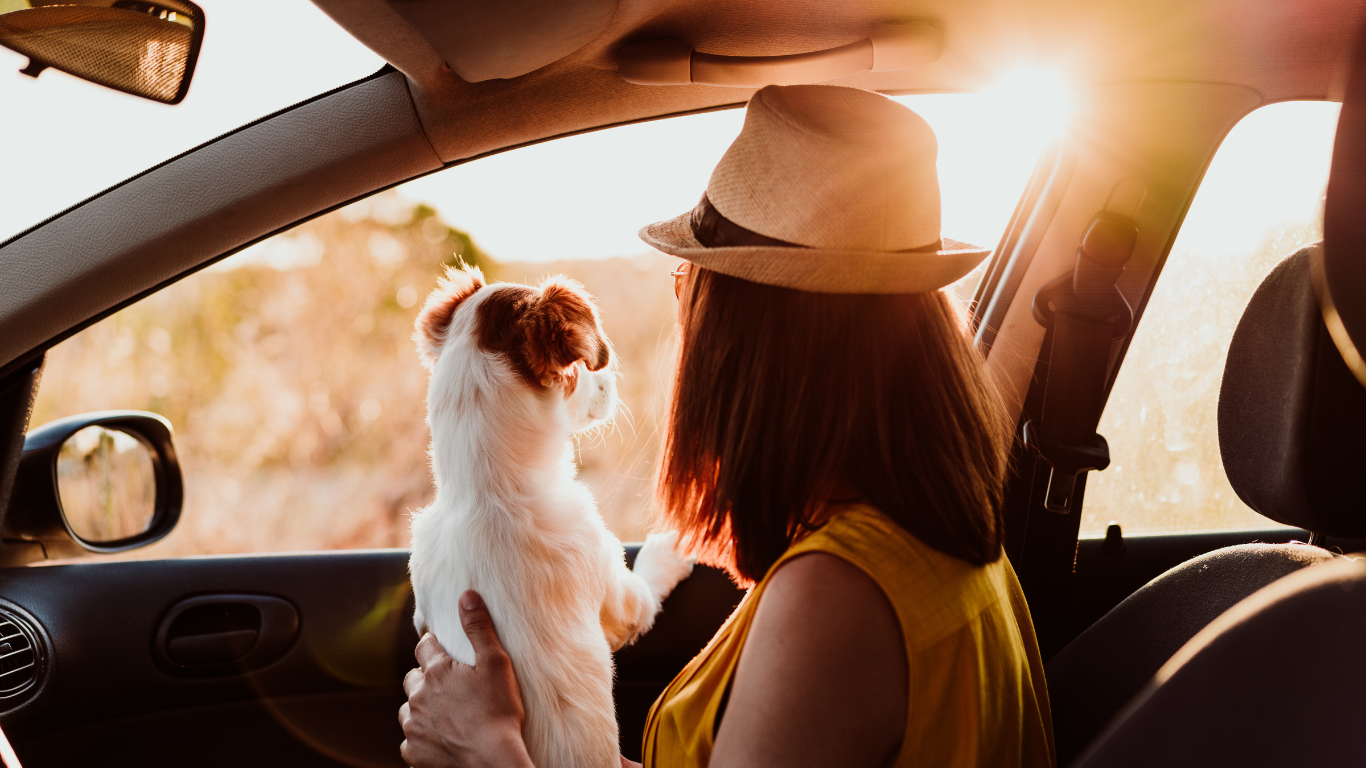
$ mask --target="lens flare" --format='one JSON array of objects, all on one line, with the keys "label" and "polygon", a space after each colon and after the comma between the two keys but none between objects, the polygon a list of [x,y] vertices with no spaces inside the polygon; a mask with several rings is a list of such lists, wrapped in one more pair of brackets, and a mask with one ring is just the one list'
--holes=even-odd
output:
[{"label": "lens flare", "polygon": [[1002,78],[984,91],[984,95],[999,103],[1004,112],[1013,115],[1020,129],[1044,137],[1055,137],[1062,134],[1069,125],[1075,106],[1075,96],[1072,86],[1060,72],[1048,68],[1030,65],[1023,65],[1006,72]]}]

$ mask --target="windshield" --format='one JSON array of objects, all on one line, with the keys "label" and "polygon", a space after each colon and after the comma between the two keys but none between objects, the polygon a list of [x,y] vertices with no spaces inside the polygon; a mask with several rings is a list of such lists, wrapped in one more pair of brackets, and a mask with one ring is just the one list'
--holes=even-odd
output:
[{"label": "windshield", "polygon": [[197,0],[207,19],[200,59],[187,98],[179,105],[169,106],[111,90],[50,69],[36,79],[18,73],[28,62],[22,55],[0,47],[0,100],[6,116],[0,123],[0,167],[4,168],[0,193],[0,242],[125,179],[244,124],[375,72],[385,63],[328,18],[308,0]]}]

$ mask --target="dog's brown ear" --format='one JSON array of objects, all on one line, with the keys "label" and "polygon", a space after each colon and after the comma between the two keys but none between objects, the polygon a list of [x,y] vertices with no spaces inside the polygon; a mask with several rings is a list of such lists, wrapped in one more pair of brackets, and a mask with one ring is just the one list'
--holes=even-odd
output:
[{"label": "dog's brown ear", "polygon": [[430,369],[439,357],[453,318],[461,302],[486,285],[481,269],[463,264],[457,268],[447,267],[444,275],[438,279],[438,286],[429,296],[415,322],[414,340],[422,364]]},{"label": "dog's brown ear", "polygon": [[565,369],[582,359],[589,370],[598,371],[611,363],[612,349],[601,327],[598,311],[591,298],[577,281],[559,275],[544,280],[539,288],[540,294],[528,309],[523,321],[526,334],[525,358],[530,372],[544,386],[551,386],[561,378]]}]

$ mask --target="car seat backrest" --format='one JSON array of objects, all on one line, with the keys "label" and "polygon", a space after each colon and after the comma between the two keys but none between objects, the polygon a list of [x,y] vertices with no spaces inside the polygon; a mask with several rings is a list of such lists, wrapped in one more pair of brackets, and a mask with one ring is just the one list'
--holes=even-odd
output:
[{"label": "car seat backrest", "polygon": [[1052,708],[1058,765],[1069,765],[1188,639],[1247,596],[1289,574],[1333,559],[1326,550],[1306,545],[1251,544],[1217,550],[1189,560],[1136,591],[1046,663],[1046,675]]},{"label": "car seat backrest", "polygon": [[1366,392],[1347,367],[1329,335],[1316,299],[1310,265],[1321,256],[1321,244],[1314,244],[1292,254],[1271,271],[1251,298],[1230,342],[1218,406],[1218,432],[1222,459],[1230,484],[1246,504],[1268,518],[1322,535],[1352,538],[1366,536],[1366,436]]},{"label": "car seat backrest", "polygon": [[1361,725],[1366,715],[1366,701],[1360,684],[1366,679],[1366,655],[1360,651],[1366,642],[1366,561],[1341,557],[1332,562],[1294,572],[1239,603],[1200,632],[1160,670],[1154,681],[1073,768],[1185,767],[1232,766],[1360,765],[1362,761]]}]

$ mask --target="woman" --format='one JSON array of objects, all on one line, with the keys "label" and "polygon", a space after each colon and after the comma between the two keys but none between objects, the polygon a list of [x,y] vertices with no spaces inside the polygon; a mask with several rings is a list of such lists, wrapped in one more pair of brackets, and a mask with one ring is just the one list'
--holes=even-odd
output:
[{"label": "woman", "polygon": [[[971,270],[988,252],[941,238],[935,135],[910,109],[874,93],[830,85],[763,88],[750,101],[743,131],[715,169],[701,203],[691,213],[641,230],[646,243],[688,260],[676,274],[682,344],[660,484],[666,514],[702,561],[720,565],[752,590],[730,620],[656,701],[644,735],[645,766],[1051,766],[1051,731],[1042,668],[1023,595],[1002,551],[1001,497],[1009,432],[951,300],[941,289]],[[413,765],[527,765],[514,672],[477,595],[466,593],[461,610],[479,662],[475,669],[452,663],[429,635],[419,646],[420,668],[406,680],[404,757]]]}]

